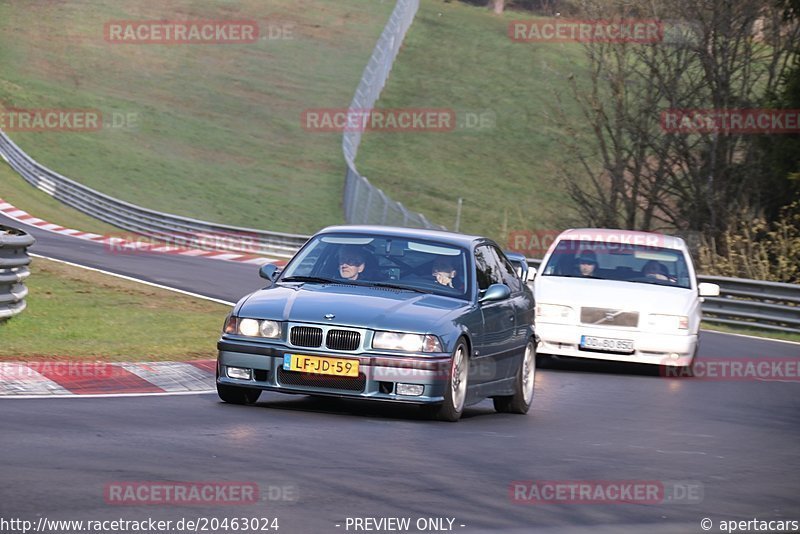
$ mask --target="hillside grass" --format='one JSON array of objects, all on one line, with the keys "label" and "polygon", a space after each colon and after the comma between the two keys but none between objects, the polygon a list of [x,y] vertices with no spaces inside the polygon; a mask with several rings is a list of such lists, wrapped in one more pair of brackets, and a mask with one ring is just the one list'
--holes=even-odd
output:
[{"label": "hillside grass", "polygon": [[[11,108],[94,108],[107,115],[131,113],[135,120],[129,127],[103,129],[98,132],[10,133],[30,155],[63,174],[116,197],[154,209],[234,225],[309,234],[326,225],[342,222],[341,201],[343,174],[340,133],[307,132],[301,126],[302,111],[311,108],[346,107],[394,2],[294,0],[272,1],[267,11],[258,0],[196,2],[180,0],[165,7],[155,0],[130,5],[84,0],[61,5],[14,0],[0,5],[0,102]],[[488,234],[505,244],[508,232],[532,229],[559,229],[576,223],[570,201],[563,190],[557,169],[569,159],[560,141],[565,131],[553,116],[555,95],[568,92],[567,75],[581,72],[583,61],[579,44],[513,43],[507,36],[508,23],[527,14],[509,12],[499,18],[488,10],[456,2],[423,0],[378,106],[386,108],[442,107],[456,111],[459,126],[452,132],[366,133],[359,153],[358,168],[390,196],[453,230],[458,198],[464,199],[460,231]],[[291,38],[236,45],[118,45],[103,40],[103,24],[109,20],[196,19],[257,19],[263,27],[288,28]],[[41,218],[39,206],[59,224],[97,232],[97,228],[67,208],[60,209],[39,193],[0,170],[0,196]]]},{"label": "hillside grass", "polygon": [[[159,1],[124,3],[108,0],[79,0],[63,3],[10,0],[0,4],[0,105],[25,109],[84,108],[100,110],[108,122],[114,114],[129,114],[135,119],[122,127],[107,127],[95,132],[10,132],[11,137],[33,157],[62,174],[118,198],[158,210],[234,225],[307,234],[325,225],[342,221],[341,196],[344,173],[340,135],[305,132],[301,124],[302,112],[308,108],[346,107],[394,3],[369,0],[271,0],[268,5],[259,0]],[[115,20],[178,20],[214,19],[257,20],[263,32],[276,27],[287,39],[264,39],[254,44],[198,45],[113,44],[104,40],[104,23]],[[9,202],[16,203],[26,185],[9,181],[4,173],[0,177],[0,190]]]},{"label": "hillside grass", "polygon": [[27,307],[21,314],[0,323],[0,360],[70,360],[145,361],[211,359],[216,358],[216,344],[225,318],[231,308],[222,304],[192,297],[36,257],[31,264],[31,276],[24,282],[28,288]]},{"label": "hillside grass", "polygon": [[517,43],[508,38],[508,25],[512,20],[530,18],[530,14],[511,12],[496,17],[490,10],[461,3],[432,0],[423,1],[377,107],[384,108],[442,108],[455,110],[458,125],[454,131],[366,132],[358,155],[358,170],[407,208],[424,213],[433,222],[454,228],[458,198],[464,198],[460,231],[490,235],[505,245],[509,232],[539,229],[562,229],[578,223],[559,177],[559,167],[574,165],[562,142],[567,130],[556,115],[556,94],[564,97],[565,113],[578,125],[582,124],[576,107],[569,97],[568,75],[582,81],[585,61],[581,45],[557,43]]}]

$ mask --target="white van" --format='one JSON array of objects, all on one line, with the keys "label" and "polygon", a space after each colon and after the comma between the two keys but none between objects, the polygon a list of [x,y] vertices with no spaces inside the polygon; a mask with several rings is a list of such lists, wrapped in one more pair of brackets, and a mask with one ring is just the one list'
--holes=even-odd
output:
[{"label": "white van", "polygon": [[541,354],[643,363],[672,366],[690,366],[697,351],[702,297],[720,295],[717,284],[698,283],[690,254],[683,239],[655,233],[608,229],[572,229],[561,233],[549,248],[534,279],[534,294],[536,301],[535,329],[540,339],[537,353]]}]

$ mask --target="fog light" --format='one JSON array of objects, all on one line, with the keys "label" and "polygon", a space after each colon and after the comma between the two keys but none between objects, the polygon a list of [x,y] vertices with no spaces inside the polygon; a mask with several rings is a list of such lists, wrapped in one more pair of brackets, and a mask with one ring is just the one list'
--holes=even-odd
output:
[{"label": "fog light", "polygon": [[251,380],[251,369],[247,368],[243,368],[227,366],[227,376],[230,378],[247,380]]},{"label": "fog light", "polygon": [[424,389],[424,385],[398,383],[396,389],[398,395],[411,396],[419,396],[423,394]]},{"label": "fog light", "polygon": [[673,360],[677,360],[680,356],[679,354],[675,353],[670,353],[669,356],[669,358]]}]

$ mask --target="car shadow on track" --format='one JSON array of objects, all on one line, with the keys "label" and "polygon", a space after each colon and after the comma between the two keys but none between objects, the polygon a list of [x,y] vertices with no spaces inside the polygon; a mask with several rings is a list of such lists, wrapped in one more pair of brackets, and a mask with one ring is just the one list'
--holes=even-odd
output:
[{"label": "car shadow on track", "polygon": [[[418,405],[413,405],[386,403],[379,403],[363,400],[318,396],[270,394],[265,392],[253,407],[292,412],[303,412],[369,418],[391,419],[411,422],[416,421],[436,423],[440,422],[429,418]],[[478,404],[466,407],[460,420],[480,419],[490,415],[498,415],[491,406],[491,401],[484,401]]]},{"label": "car shadow on track", "polygon": [[605,374],[626,375],[632,375],[656,377],[663,377],[664,370],[656,365],[580,358],[562,357],[556,357],[544,355],[539,355],[537,358],[537,369]]}]

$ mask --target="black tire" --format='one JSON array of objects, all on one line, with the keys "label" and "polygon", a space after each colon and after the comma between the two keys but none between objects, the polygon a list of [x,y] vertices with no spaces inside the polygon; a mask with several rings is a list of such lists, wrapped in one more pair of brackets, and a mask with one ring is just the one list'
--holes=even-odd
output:
[{"label": "black tire", "polygon": [[522,360],[515,379],[515,394],[508,396],[501,396],[493,397],[493,403],[496,411],[502,413],[526,414],[529,410],[533,400],[535,390],[536,360],[536,350],[533,341],[529,341],[526,345]]},{"label": "black tire", "polygon": [[261,393],[261,389],[217,384],[217,390],[219,398],[226,403],[241,405],[245,405],[254,404],[258,399]]},{"label": "black tire", "polygon": [[444,397],[444,401],[441,405],[422,408],[425,412],[439,420],[451,422],[456,422],[460,419],[465,405],[468,382],[469,358],[469,351],[465,341],[461,338],[454,349]]}]

